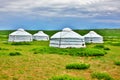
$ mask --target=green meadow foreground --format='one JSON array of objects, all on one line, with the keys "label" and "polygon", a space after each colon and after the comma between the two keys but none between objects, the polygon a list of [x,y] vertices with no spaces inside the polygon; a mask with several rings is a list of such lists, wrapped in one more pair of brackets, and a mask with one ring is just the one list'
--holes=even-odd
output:
[{"label": "green meadow foreground", "polygon": [[[82,55],[81,57],[80,50],[82,49],[70,49],[72,48],[67,49],[49,48],[49,41],[34,41],[30,43],[11,43],[7,42],[8,34],[13,31],[0,31],[0,80],[102,80],[100,79],[107,80],[120,80],[120,29],[116,30],[118,29],[114,30],[115,29],[110,30],[104,29],[106,30],[96,30],[96,32],[100,34],[104,37],[105,43],[103,44],[87,44],[87,48],[91,49],[96,49],[100,51],[104,50],[107,54],[102,55],[98,56],[90,56]],[[85,69],[75,69],[76,67],[73,69],[72,68],[70,64],[78,65],[73,63],[85,63],[91,65]],[[54,79],[55,75],[56,76],[62,77],[61,76],[68,78],[68,77],[72,77],[72,79]],[[80,33],[82,35],[90,31],[84,30],[80,30],[82,31],[76,30],[76,32]],[[46,31],[47,34],[53,35],[56,31]],[[34,33],[38,31],[29,31],[30,33]],[[110,78],[104,78],[106,77],[112,77]],[[73,53],[75,54],[77,55],[73,55]],[[99,73],[95,75],[95,73]],[[80,55],[78,55],[79,52]],[[67,64],[67,68],[66,66]]]}]

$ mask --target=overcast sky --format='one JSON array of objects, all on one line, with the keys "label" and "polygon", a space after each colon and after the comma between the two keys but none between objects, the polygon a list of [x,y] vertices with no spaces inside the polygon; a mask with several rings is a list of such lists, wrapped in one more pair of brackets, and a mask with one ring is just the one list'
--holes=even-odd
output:
[{"label": "overcast sky", "polygon": [[43,29],[48,30],[57,29],[61,29],[65,27],[69,27],[73,29],[83,29],[102,28],[120,28],[120,0],[0,0],[0,29],[15,29],[19,28],[30,29]]}]

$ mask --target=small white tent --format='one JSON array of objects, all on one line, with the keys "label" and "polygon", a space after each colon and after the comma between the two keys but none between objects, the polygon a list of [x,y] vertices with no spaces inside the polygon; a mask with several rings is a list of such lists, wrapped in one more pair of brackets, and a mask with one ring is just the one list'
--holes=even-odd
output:
[{"label": "small white tent", "polygon": [[33,35],[33,39],[36,40],[41,40],[45,41],[49,40],[49,36],[42,31],[39,31],[39,32]]},{"label": "small white tent", "polygon": [[94,31],[90,31],[88,34],[84,35],[85,42],[88,43],[103,43],[103,37],[95,32]]},{"label": "small white tent", "polygon": [[21,28],[17,30],[18,31],[13,32],[10,34],[9,35],[9,40],[7,41],[14,42],[27,42],[32,41],[32,35],[24,30],[24,29]]},{"label": "small white tent", "polygon": [[62,31],[58,32],[51,37],[50,42],[50,46],[53,47],[66,48],[72,47],[75,48],[85,47],[85,45],[84,38],[80,35],[77,33],[73,31],[69,28],[64,28]]}]

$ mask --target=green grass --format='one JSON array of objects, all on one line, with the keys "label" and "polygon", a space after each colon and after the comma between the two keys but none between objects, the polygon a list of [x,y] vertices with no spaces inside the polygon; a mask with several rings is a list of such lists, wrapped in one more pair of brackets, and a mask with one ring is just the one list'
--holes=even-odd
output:
[{"label": "green grass", "polygon": [[111,45],[116,46],[120,46],[120,42],[114,42],[110,43]]},{"label": "green grass", "polygon": [[62,75],[64,76],[55,76],[47,80],[84,80],[86,79],[72,77],[67,75]]},{"label": "green grass", "polygon": [[118,61],[114,61],[114,64],[118,66],[120,66],[120,60]]},{"label": "green grass", "polygon": [[97,72],[95,72],[91,74],[92,78],[97,78],[99,80],[114,80],[109,74],[105,73]]},{"label": "green grass", "polygon": [[54,54],[58,54],[65,55],[78,56],[103,56],[107,53],[105,51],[101,49],[89,48],[71,48],[63,49],[51,47],[39,47],[41,48],[36,48],[32,49],[33,53],[36,54],[47,54],[45,53]]},{"label": "green grass", "polygon": [[[94,71],[99,72],[103,72],[108,73],[110,77],[114,78],[115,80],[119,80],[120,78],[120,67],[115,64],[114,61],[117,61],[119,64],[120,54],[120,48],[119,44],[120,40],[120,29],[107,29],[103,30],[95,30],[96,32],[100,34],[104,37],[105,43],[101,45],[102,44],[87,44],[87,48],[85,49],[77,49],[73,48],[69,49],[63,49],[48,47],[49,45],[49,41],[35,41],[30,43],[30,45],[23,44],[22,46],[21,44],[15,45],[10,45],[12,44],[8,42],[8,34],[12,32],[13,31],[0,31],[0,80],[46,80],[51,79],[56,76],[64,78],[64,75],[69,75],[68,79],[69,78],[74,78],[78,79],[85,78],[85,80],[96,80],[96,78],[92,78],[91,75]],[[70,64],[73,63],[89,63],[90,65],[89,69],[84,70],[70,69],[66,69],[66,65]],[[88,30],[75,30],[82,35],[83,35],[90,31]],[[17,56],[12,56],[8,55],[12,52],[15,53],[15,52],[19,52],[23,55],[20,56],[16,55]],[[58,31],[45,31],[45,33],[50,34],[50,36],[51,36]],[[37,32],[38,31],[28,31],[33,34]],[[109,48],[111,50],[104,50],[105,48]],[[97,54],[101,55],[102,53],[102,56],[96,56],[96,54],[99,55]],[[96,48],[94,47],[97,46]]]},{"label": "green grass", "polygon": [[9,55],[12,56],[16,56],[23,55],[19,52],[10,52]]},{"label": "green grass", "polygon": [[31,45],[31,42],[12,42],[9,44],[14,45]]},{"label": "green grass", "polygon": [[98,44],[100,45],[95,45],[94,48],[101,49],[105,47],[104,44]]},{"label": "green grass", "polygon": [[88,69],[90,66],[90,64],[82,63],[71,63],[73,64],[68,64],[66,65],[66,69],[77,69],[81,70]]},{"label": "green grass", "polygon": [[0,47],[0,50],[8,50],[10,49]]},{"label": "green grass", "polygon": [[93,47],[93,48],[106,50],[110,50],[110,48],[104,46],[104,44],[98,44]]}]

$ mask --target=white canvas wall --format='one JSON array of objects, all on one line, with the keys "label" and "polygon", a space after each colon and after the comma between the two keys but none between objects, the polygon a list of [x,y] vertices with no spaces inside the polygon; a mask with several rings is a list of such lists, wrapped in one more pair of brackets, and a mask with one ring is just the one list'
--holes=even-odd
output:
[{"label": "white canvas wall", "polygon": [[85,42],[88,43],[103,43],[103,37],[95,32],[94,31],[90,31],[88,34],[84,35]]},{"label": "white canvas wall", "polygon": [[67,48],[71,47],[72,48],[76,48],[85,47],[85,43],[83,39],[73,39],[67,38],[69,39],[54,39],[50,40],[50,46],[53,47]]},{"label": "white canvas wall", "polygon": [[50,46],[53,47],[65,48],[69,48],[70,47],[74,48],[87,47],[85,45],[84,38],[82,36],[68,28],[64,28],[62,31],[58,32],[51,37],[50,42]]},{"label": "white canvas wall", "polygon": [[18,29],[17,31],[13,32],[10,34],[9,33],[9,37],[8,41],[13,42],[28,42],[32,41],[32,35],[29,33],[25,31],[23,30],[25,29]]},{"label": "white canvas wall", "polygon": [[33,39],[36,40],[40,40],[45,41],[49,40],[49,37],[45,36],[33,36]]},{"label": "white canvas wall", "polygon": [[29,36],[25,35],[26,36],[22,35],[18,36],[20,35],[10,35],[9,37],[9,41],[12,42],[27,42],[32,41],[32,37],[28,35]]},{"label": "white canvas wall", "polygon": [[85,37],[85,42],[88,43],[103,43],[103,38],[101,37]]},{"label": "white canvas wall", "polygon": [[36,40],[41,41],[39,40],[45,41],[49,40],[49,36],[42,31],[39,31],[39,32],[33,35],[33,39]]}]

